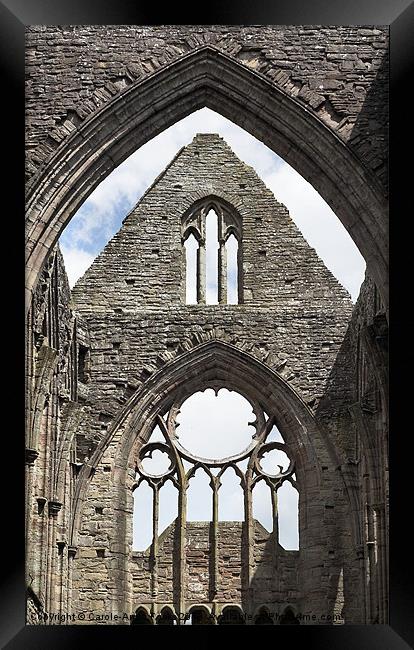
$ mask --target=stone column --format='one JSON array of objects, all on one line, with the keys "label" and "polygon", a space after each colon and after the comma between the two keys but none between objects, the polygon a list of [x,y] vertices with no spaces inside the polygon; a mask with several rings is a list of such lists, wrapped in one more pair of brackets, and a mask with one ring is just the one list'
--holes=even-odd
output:
[{"label": "stone column", "polygon": [[206,304],[206,253],[205,240],[203,239],[199,241],[199,246],[197,250],[197,303],[202,304]]},{"label": "stone column", "polygon": [[158,531],[159,509],[159,489],[158,485],[153,485],[153,536],[151,552],[151,583],[152,598],[157,600],[158,594]]},{"label": "stone column", "polygon": [[219,239],[218,260],[218,296],[219,304],[227,304],[227,252],[226,245],[224,239]]},{"label": "stone column", "polygon": [[70,545],[68,548],[68,566],[67,599],[67,613],[70,617],[72,613],[72,601],[73,603],[72,594],[72,590],[73,568],[73,562],[77,551],[77,547]]},{"label": "stone column", "polygon": [[280,585],[280,578],[278,570],[278,538],[279,534],[278,521],[278,504],[277,487],[272,484],[270,488],[271,493],[272,509],[273,528],[272,532],[273,542],[274,562],[273,563],[274,575],[275,591],[278,592]]},{"label": "stone column", "polygon": [[211,600],[215,601],[217,597],[219,576],[218,575],[218,489],[220,485],[220,481],[214,476],[210,484],[212,491],[212,497],[213,501],[212,506],[212,532],[213,546],[210,550],[213,560],[213,569],[211,595]]}]

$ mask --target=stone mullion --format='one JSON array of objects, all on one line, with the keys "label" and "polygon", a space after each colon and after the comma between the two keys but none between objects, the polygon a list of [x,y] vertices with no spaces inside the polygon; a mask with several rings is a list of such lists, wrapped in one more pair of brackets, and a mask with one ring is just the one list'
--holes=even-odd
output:
[{"label": "stone mullion", "polygon": [[199,216],[200,236],[198,249],[197,250],[197,304],[206,304],[206,242],[205,238],[206,230],[206,215],[204,210],[202,210]]},{"label": "stone mullion", "polygon": [[152,598],[157,598],[158,594],[158,533],[159,511],[159,488],[158,483],[152,486],[153,492],[153,533],[151,553],[152,558],[151,579]]},{"label": "stone mullion", "polygon": [[219,532],[218,523],[218,492],[219,482],[213,478],[211,483],[212,491],[212,499],[213,503],[212,512],[213,542],[212,554],[213,560],[213,571],[212,600],[216,601],[217,597],[219,577],[218,572],[218,563],[219,559],[218,548],[218,536]]},{"label": "stone mullion", "polygon": [[179,531],[179,607],[179,616],[178,625],[183,624],[186,605],[185,593],[186,585],[185,573],[186,569],[185,543],[186,537],[186,530],[187,490],[187,485],[186,481],[183,477],[180,482],[179,495],[179,515],[178,519]]},{"label": "stone mullion", "polygon": [[249,612],[251,610],[252,604],[252,590],[251,583],[253,572],[253,548],[254,538],[253,523],[252,500],[252,489],[251,478],[248,471],[246,478],[246,482],[244,490],[244,507],[245,529],[245,536],[247,552],[246,581],[245,587]]},{"label": "stone mullion", "polygon": [[272,513],[273,527],[272,532],[274,547],[274,561],[275,577],[275,581],[278,582],[277,578],[278,576],[277,572],[278,568],[278,542],[279,534],[278,511],[278,505],[277,486],[273,484],[270,487],[271,495],[272,509]]},{"label": "stone mullion", "polygon": [[227,252],[226,245],[224,239],[219,238],[218,259],[218,296],[219,304],[227,304]]},{"label": "stone mullion", "polygon": [[236,236],[238,246],[237,247],[237,298],[238,304],[242,304],[244,302],[243,297],[243,260],[242,245],[242,241],[241,236]]},{"label": "stone mullion", "polygon": [[219,245],[217,253],[218,255],[218,274],[217,278],[218,296],[218,300],[219,304],[227,304],[227,252],[225,240],[225,221],[223,211],[218,205],[216,209],[218,228],[218,241]]},{"label": "stone mullion", "polygon": [[206,304],[206,249],[205,240],[203,239],[199,241],[199,246],[197,250],[197,303],[202,304]]}]

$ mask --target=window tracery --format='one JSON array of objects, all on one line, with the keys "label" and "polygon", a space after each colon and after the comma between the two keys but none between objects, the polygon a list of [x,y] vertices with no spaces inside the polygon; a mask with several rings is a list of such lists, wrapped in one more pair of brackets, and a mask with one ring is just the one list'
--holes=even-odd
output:
[{"label": "window tracery", "polygon": [[[186,282],[186,300],[187,304],[195,302],[199,304],[235,304],[243,302],[241,269],[242,265],[242,224],[241,219],[237,212],[220,199],[210,198],[197,202],[182,218],[182,243],[185,250]],[[210,220],[213,225],[214,231],[213,239],[207,232],[207,227]],[[211,265],[216,279],[211,278]]]},{"label": "window tracery", "polygon": [[[219,570],[218,543],[220,490],[223,484],[225,474],[229,472],[238,479],[243,495],[244,522],[243,533],[248,555],[246,588],[252,580],[254,536],[254,522],[252,502],[253,489],[263,481],[268,488],[270,494],[272,521],[273,556],[276,570],[279,552],[279,517],[278,490],[287,483],[297,491],[294,457],[278,431],[275,416],[267,416],[258,401],[247,399],[252,408],[254,420],[249,423],[253,428],[250,442],[240,451],[224,458],[208,458],[196,455],[181,443],[177,429],[180,423],[176,421],[184,403],[190,396],[179,395],[172,403],[167,414],[158,414],[153,427],[153,433],[137,452],[136,461],[136,480],[133,490],[145,481],[153,490],[153,531],[150,552],[152,598],[157,597],[159,526],[159,496],[161,488],[169,481],[178,489],[178,516],[176,522],[176,539],[178,543],[179,572],[179,589],[181,596],[185,600],[185,545],[188,516],[188,493],[191,482],[200,471],[208,477],[211,497],[210,505],[212,533],[210,551],[213,569],[211,573],[209,589],[212,602],[216,599],[219,588]],[[158,465],[151,467],[150,462],[159,454],[163,454],[163,466]],[[213,388],[216,394],[224,387],[211,381],[203,389]]]}]

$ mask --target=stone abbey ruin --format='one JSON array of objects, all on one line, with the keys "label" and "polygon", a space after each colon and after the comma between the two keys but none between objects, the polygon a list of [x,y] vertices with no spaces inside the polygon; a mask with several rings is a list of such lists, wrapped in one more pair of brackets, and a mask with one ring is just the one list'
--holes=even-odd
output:
[{"label": "stone abbey ruin", "polygon": [[[375,26],[142,26],[111,26],[28,26],[26,48],[27,275],[26,559],[27,623],[183,624],[190,615],[192,624],[277,624],[388,623],[388,400],[387,383],[388,285],[387,222],[388,28]],[[349,232],[367,262],[367,273],[356,305],[302,236],[285,208],[250,167],[241,161],[219,134],[198,134],[179,152],[125,218],[120,228],[71,292],[57,241],[70,219],[96,186],[137,148],[185,116],[204,106],[223,114],[277,152],[317,189]],[[252,408],[254,432],[248,445],[229,457],[201,458],[180,442],[176,423],[182,404],[198,391],[227,389],[243,396]],[[146,482],[153,496],[153,540],[146,550],[133,549],[134,490]],[[279,540],[278,494],[288,484],[298,495],[299,549],[285,549]],[[197,470],[207,475],[211,492],[211,521],[188,521],[187,491]],[[220,521],[218,513],[222,477],[231,470],[237,477],[243,497],[244,521]],[[217,220],[218,304],[206,302],[206,217],[213,210]],[[252,494],[261,481],[268,487],[274,528],[269,533],[253,515]],[[159,497],[170,482],[177,491],[178,515],[163,532],[158,529]],[[194,305],[186,300],[186,245],[190,237],[196,244]],[[236,242],[237,299],[232,304],[228,297],[229,240]],[[265,454],[282,451],[289,461],[270,472],[262,465]],[[163,473],[151,473],[146,462],[157,451],[169,459]]]}]

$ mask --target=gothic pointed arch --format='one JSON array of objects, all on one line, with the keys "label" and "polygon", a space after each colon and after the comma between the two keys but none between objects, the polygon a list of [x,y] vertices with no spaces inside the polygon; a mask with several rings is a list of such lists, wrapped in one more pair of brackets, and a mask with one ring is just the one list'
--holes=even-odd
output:
[{"label": "gothic pointed arch", "polygon": [[[200,191],[191,193],[186,202],[189,206],[184,211],[181,221],[181,234],[183,246],[192,234],[198,243],[196,269],[187,269],[186,281],[196,286],[196,293],[197,303],[205,304],[206,298],[206,261],[216,256],[217,270],[215,281],[215,297],[219,304],[228,304],[228,289],[231,271],[235,277],[231,278],[236,286],[237,303],[243,303],[243,279],[242,275],[243,259],[242,251],[243,219],[241,212],[246,212],[239,197],[232,197],[224,198],[222,192],[212,193],[204,193]],[[230,237],[234,237],[237,243],[236,269],[228,269],[227,258],[227,243]],[[207,241],[207,221],[210,215],[215,215],[216,224],[215,233],[215,241]],[[208,248],[210,246],[217,246],[217,253],[212,255]],[[195,278],[189,278],[189,272],[193,274],[195,270]]]},{"label": "gothic pointed arch", "polygon": [[31,295],[48,254],[72,216],[89,195],[110,172],[138,148],[157,134],[183,117],[204,106],[215,110],[244,128],[280,155],[317,189],[348,230],[365,258],[369,271],[380,290],[383,300],[387,305],[387,273],[386,202],[372,173],[347,145],[318,117],[275,83],[212,46],[203,46],[129,85],[124,91],[112,97],[73,130],[61,143],[32,179],[27,190],[27,308],[31,302]]},{"label": "gothic pointed arch", "polygon": [[[309,512],[314,494],[318,494],[325,481],[326,469],[334,478],[338,460],[335,450],[306,405],[284,379],[250,354],[220,340],[212,340],[191,349],[164,366],[132,396],[88,462],[82,469],[74,501],[75,516],[72,522],[71,545],[81,545],[85,518],[98,488],[103,503],[116,503],[123,513],[131,512],[133,481],[137,461],[156,448],[166,447],[160,442],[148,443],[153,428],[157,421],[162,430],[169,426],[165,416],[172,418],[185,398],[208,385],[218,390],[222,385],[236,391],[272,415],[264,428],[269,431],[274,421],[283,432],[294,465],[295,477],[301,494],[300,507],[301,544],[307,548]],[[114,532],[113,544],[118,549],[116,563],[122,577],[117,584],[119,602],[123,602],[128,610],[127,600],[132,598],[128,578],[130,570],[129,522],[123,521]],[[177,454],[183,451],[176,443],[172,450],[164,449],[170,456],[171,478],[182,464]],[[185,583],[181,577],[177,589],[181,597],[172,603],[181,616],[185,611]],[[256,458],[257,452],[253,451],[252,462],[261,464],[259,456],[270,448],[280,448],[280,442],[267,443]],[[242,585],[250,581],[254,591],[257,578],[255,573],[241,576]],[[246,599],[247,593],[244,587],[242,601],[248,610],[254,605]],[[110,468],[104,469],[105,457],[114,458]],[[287,554],[299,552],[280,550],[276,552],[283,557]],[[273,535],[266,544],[279,546]],[[158,557],[158,550],[151,550],[152,557]],[[267,482],[275,479],[270,475],[264,475]],[[180,536],[175,522],[177,545]],[[185,479],[178,475],[177,486]],[[211,476],[212,484],[221,478]],[[225,459],[236,468],[235,461]],[[168,476],[160,479],[162,485]],[[286,476],[293,471],[293,464]],[[321,526],[328,525],[332,524],[321,522]],[[167,444],[169,434],[165,433]],[[336,473],[336,480],[342,480]],[[184,458],[193,458],[184,454]]]},{"label": "gothic pointed arch", "polygon": [[[296,451],[299,465],[304,464],[306,456],[317,466],[317,455],[321,445],[325,446],[324,456],[329,455],[332,463],[338,463],[338,456],[330,439],[322,434],[312,437],[312,432],[318,430],[318,426],[310,409],[296,392],[282,376],[248,352],[221,340],[213,339],[190,349],[165,365],[145,382],[131,397],[118,414],[91,457],[82,469],[75,496],[75,502],[82,502],[90,478],[109,446],[116,446],[116,464],[127,464],[133,446],[137,444],[137,429],[140,433],[138,444],[144,444],[149,438],[157,414],[166,412],[172,402],[172,389],[182,397],[189,396],[210,382],[219,385],[223,384],[251,398],[256,398],[268,412],[276,407],[278,424],[284,429],[287,442]],[[75,535],[76,524],[71,534]]]}]

